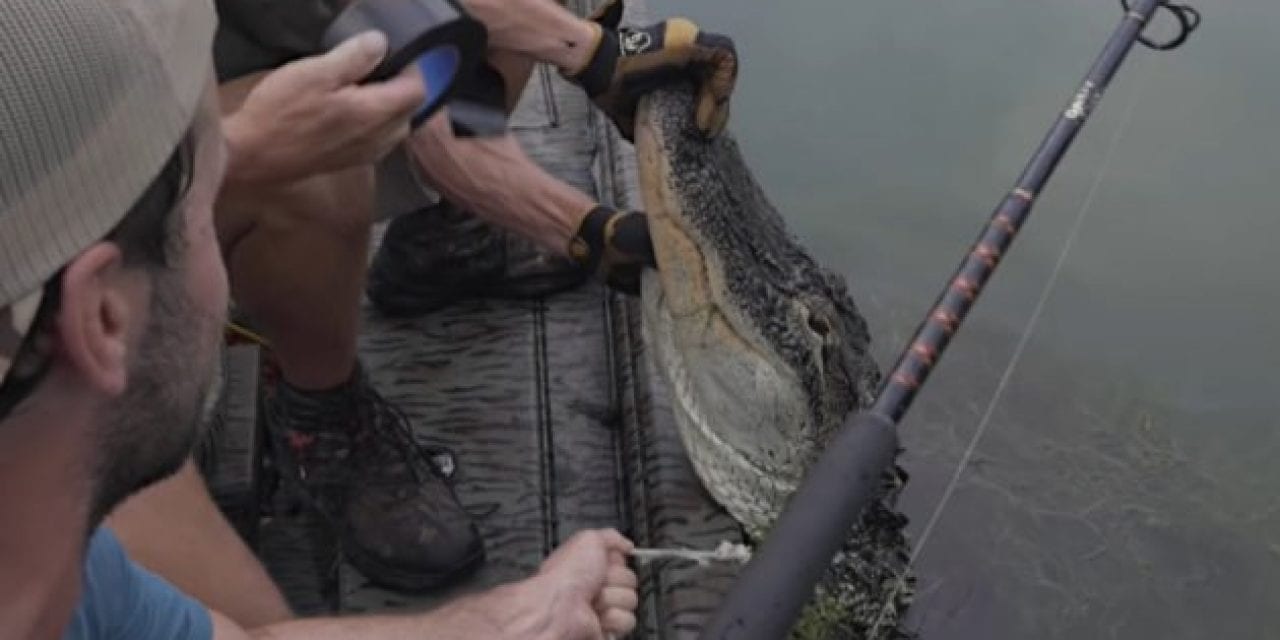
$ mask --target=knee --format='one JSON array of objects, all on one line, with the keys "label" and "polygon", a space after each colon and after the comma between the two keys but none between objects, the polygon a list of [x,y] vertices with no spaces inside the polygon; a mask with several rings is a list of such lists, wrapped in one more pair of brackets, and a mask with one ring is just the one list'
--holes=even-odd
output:
[{"label": "knee", "polygon": [[315,176],[273,189],[242,200],[240,216],[250,217],[248,226],[267,231],[275,235],[303,237],[316,234],[347,238],[353,241],[367,241],[374,221],[374,180],[372,167],[356,169]]}]

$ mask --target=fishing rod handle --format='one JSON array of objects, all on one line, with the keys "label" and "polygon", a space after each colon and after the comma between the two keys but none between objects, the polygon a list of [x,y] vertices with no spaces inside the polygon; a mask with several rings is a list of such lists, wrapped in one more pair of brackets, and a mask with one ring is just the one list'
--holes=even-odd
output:
[{"label": "fishing rod handle", "polygon": [[1120,66],[1154,13],[1166,0],[1138,0],[1128,10],[1086,75],[1081,85],[1042,141],[1011,190],[997,207],[981,233],[920,325],[883,384],[872,409],[898,423],[907,412],[916,395],[936,366],[939,360],[1025,223],[1037,198],[1100,100]]},{"label": "fishing rod handle", "polygon": [[847,420],[809,471],[804,484],[790,497],[782,515],[770,532],[766,543],[754,553],[752,560],[743,570],[726,600],[732,606],[722,606],[700,635],[703,640],[777,640],[786,637],[795,619],[812,595],[815,585],[829,565],[834,553],[846,539],[866,504],[876,496],[884,481],[883,473],[892,463],[898,451],[897,435],[893,423],[886,417],[862,411]]}]

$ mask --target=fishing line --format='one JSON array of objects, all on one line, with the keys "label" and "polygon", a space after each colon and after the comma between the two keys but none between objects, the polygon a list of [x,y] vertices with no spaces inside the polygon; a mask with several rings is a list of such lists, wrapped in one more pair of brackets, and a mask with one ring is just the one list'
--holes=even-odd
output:
[{"label": "fishing line", "polygon": [[933,511],[901,574],[896,581],[869,633],[869,637],[875,638],[897,596],[905,586],[907,575],[922,552],[943,512],[950,501],[978,445],[989,426],[995,410],[1000,402],[1041,317],[1084,222],[1092,208],[1095,198],[1106,175],[1123,133],[1128,126],[1139,102],[1148,75],[1154,74],[1154,70],[1144,74],[1140,74],[1130,102],[1121,122],[1116,128],[1095,178],[1082,204],[1055,263],[994,392],[939,502]]}]

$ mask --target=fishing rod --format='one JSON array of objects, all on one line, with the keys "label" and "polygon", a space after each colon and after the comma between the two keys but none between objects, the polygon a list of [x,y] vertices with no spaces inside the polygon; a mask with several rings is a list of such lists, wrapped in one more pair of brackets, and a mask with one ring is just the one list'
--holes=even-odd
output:
[{"label": "fishing rod", "polygon": [[[814,588],[864,509],[876,495],[899,449],[896,428],[1024,224],[1035,201],[1135,43],[1160,51],[1179,47],[1201,22],[1197,10],[1165,0],[1121,0],[1125,15],[1085,77],[1083,83],[1053,125],[1007,196],[1003,199],[886,378],[872,406],[846,420],[809,471],[766,538],[699,637],[718,640],[777,640],[787,636]],[[1179,32],[1167,42],[1154,42],[1141,34],[1161,6],[1171,13],[1179,22]]]}]

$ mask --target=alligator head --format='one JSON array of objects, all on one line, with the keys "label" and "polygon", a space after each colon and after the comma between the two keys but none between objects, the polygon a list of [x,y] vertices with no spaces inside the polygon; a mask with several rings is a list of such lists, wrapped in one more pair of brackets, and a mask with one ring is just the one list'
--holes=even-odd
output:
[{"label": "alligator head", "polygon": [[[656,91],[641,101],[635,126],[642,192],[659,269],[644,276],[642,303],[646,341],[671,392],[676,423],[693,467],[712,497],[743,525],[749,537],[759,541],[770,528],[809,467],[847,415],[870,404],[881,373],[869,353],[869,332],[841,277],[819,266],[795,238],[750,172],[734,140],[727,133],[708,141],[693,127],[693,95],[686,86]],[[843,550],[824,577],[793,638],[899,637],[896,623],[910,596],[910,588],[902,589],[907,547],[902,531],[906,520],[892,509],[903,476],[897,469],[886,475],[885,489],[850,533]]]},{"label": "alligator head", "polygon": [[643,295],[645,326],[671,388],[678,421],[693,463],[711,494],[752,533],[765,531],[822,446],[848,413],[870,402],[880,373],[868,353],[868,329],[840,277],[817,264],[790,233],[745,164],[735,141],[727,134],[707,142],[690,122],[690,93],[673,89],[655,93],[643,103],[638,114],[637,144],[643,193],[660,270],[647,278]]}]

